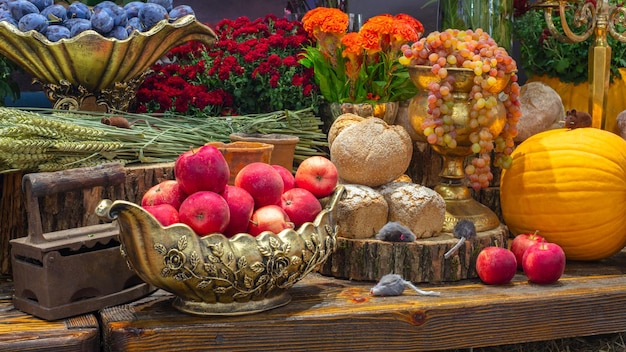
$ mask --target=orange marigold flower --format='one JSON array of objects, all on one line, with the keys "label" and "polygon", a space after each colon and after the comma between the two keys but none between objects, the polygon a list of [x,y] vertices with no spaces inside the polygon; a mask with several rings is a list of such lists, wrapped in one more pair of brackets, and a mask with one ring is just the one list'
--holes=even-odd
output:
[{"label": "orange marigold flower", "polygon": [[378,15],[371,18],[366,21],[362,26],[361,31],[374,31],[382,34],[383,35],[390,33],[394,24],[392,15],[386,14],[381,14],[383,15]]},{"label": "orange marigold flower", "polygon": [[414,26],[402,20],[396,20],[394,25],[390,34],[390,39],[391,49],[394,51],[400,50],[401,46],[409,42],[415,42],[419,40],[420,34],[416,31]]},{"label": "orange marigold flower", "polygon": [[[377,15],[366,21],[358,32],[347,33],[348,16],[338,9],[317,8],[308,12],[302,20],[304,28],[315,41],[315,47],[306,50],[315,50],[311,56],[307,55],[305,63],[315,66],[316,78],[324,87],[325,97],[328,101],[351,102],[376,101],[399,101],[413,96],[416,90],[402,84],[406,79],[400,74],[407,69],[398,62],[398,56],[402,55],[401,46],[413,42],[417,42],[423,33],[423,27],[420,22],[407,15],[394,16],[387,14]],[[322,75],[327,70],[336,73],[331,75]]]},{"label": "orange marigold flower", "polygon": [[320,27],[325,17],[320,16],[320,12],[324,11],[324,7],[317,7],[306,12],[302,19],[303,28],[310,34],[312,34],[315,27]]},{"label": "orange marigold flower", "polygon": [[378,52],[382,50],[381,46],[381,42],[379,34],[373,31],[361,31],[361,40],[363,48],[367,50],[371,54]]},{"label": "orange marigold flower", "polygon": [[333,8],[317,7],[307,12],[303,18],[302,21],[304,29],[311,35],[315,35],[315,33],[319,31],[329,33],[345,33],[348,27],[349,20],[348,15],[339,9]]},{"label": "orange marigold flower", "polygon": [[341,38],[347,31],[349,19],[347,14],[338,9],[334,8],[317,7],[307,12],[302,20],[304,29],[308,32],[311,37],[315,38],[322,53],[330,58],[333,65],[336,64],[335,50],[340,42]]},{"label": "orange marigold flower", "polygon": [[364,50],[361,44],[361,37],[359,33],[355,32],[351,32],[342,37],[341,43],[343,44],[344,48],[342,52],[342,57],[349,59],[345,63],[346,68],[346,73],[349,78],[354,83],[358,77],[364,58]]},{"label": "orange marigold flower", "polygon": [[351,32],[342,37],[341,42],[345,47],[342,54],[344,57],[348,57],[351,55],[361,55],[363,51],[363,48],[361,44],[361,35],[357,32]]},{"label": "orange marigold flower", "polygon": [[424,28],[421,22],[413,17],[407,14],[402,13],[394,16],[395,19],[403,21],[407,23],[413,27],[416,31],[420,37],[424,32]]},{"label": "orange marigold flower", "polygon": [[393,16],[386,14],[375,16],[365,22],[359,32],[361,33],[364,48],[371,54],[384,50],[389,47],[389,36],[393,29],[394,21]]}]

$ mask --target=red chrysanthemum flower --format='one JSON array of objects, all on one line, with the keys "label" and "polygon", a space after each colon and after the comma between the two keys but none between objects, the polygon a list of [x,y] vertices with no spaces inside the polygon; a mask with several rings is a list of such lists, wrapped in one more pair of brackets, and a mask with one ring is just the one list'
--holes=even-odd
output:
[{"label": "red chrysanthemum flower", "polygon": [[221,20],[214,28],[218,38],[213,46],[205,47],[193,42],[175,48],[167,55],[171,62],[163,62],[153,66],[154,73],[146,78],[137,92],[137,111],[150,112],[202,113],[223,115],[257,113],[288,109],[300,109],[311,106],[317,99],[317,88],[314,84],[313,69],[305,67],[297,61],[304,46],[311,43],[301,22],[269,15],[252,21],[246,17]]}]

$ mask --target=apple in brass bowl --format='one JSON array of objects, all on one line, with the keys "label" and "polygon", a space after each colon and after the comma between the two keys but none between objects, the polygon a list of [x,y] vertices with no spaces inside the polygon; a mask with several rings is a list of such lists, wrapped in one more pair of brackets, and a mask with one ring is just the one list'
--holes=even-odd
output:
[{"label": "apple in brass bowl", "polygon": [[337,186],[334,192],[323,201],[324,206],[313,222],[308,222],[295,229],[286,229],[277,234],[266,231],[257,236],[241,233],[229,238],[217,232],[200,238],[189,226],[179,223],[164,227],[149,213],[137,204],[125,201],[102,200],[96,210],[96,214],[106,220],[115,220],[119,224],[121,248],[129,264],[145,282],[172,293],[176,296],[173,303],[174,307],[184,312],[199,315],[239,315],[263,311],[287,304],[290,300],[288,289],[325,261],[336,248],[336,206],[344,191],[343,186]]}]

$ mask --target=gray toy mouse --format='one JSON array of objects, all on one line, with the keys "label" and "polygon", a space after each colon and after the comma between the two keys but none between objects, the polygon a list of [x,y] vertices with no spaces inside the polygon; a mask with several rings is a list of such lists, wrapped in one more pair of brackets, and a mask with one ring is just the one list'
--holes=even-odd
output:
[{"label": "gray toy mouse", "polygon": [[418,288],[409,281],[403,279],[400,275],[396,274],[388,274],[383,276],[380,280],[375,286],[371,288],[370,295],[375,296],[398,296],[402,294],[404,290],[408,287],[414,290],[419,294],[423,295],[438,296],[441,294],[435,291],[425,291]]},{"label": "gray toy mouse", "polygon": [[458,238],[459,240],[451,249],[444,254],[444,258],[446,259],[453,255],[464,242],[471,239],[475,238],[477,234],[476,228],[474,223],[467,219],[460,219],[455,225],[453,229],[453,233],[454,237]]},{"label": "gray toy mouse", "polygon": [[389,222],[383,226],[376,235],[375,238],[379,240],[393,242],[412,242],[416,240],[416,235],[409,229],[398,222]]}]

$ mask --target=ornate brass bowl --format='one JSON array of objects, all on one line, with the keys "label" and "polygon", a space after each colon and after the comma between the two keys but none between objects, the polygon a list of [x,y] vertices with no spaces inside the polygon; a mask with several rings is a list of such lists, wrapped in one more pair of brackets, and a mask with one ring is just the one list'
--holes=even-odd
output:
[{"label": "ornate brass bowl", "polygon": [[328,199],[323,210],[313,222],[306,223],[296,230],[288,229],[276,234],[265,232],[256,237],[242,233],[228,239],[221,234],[213,234],[199,238],[188,225],[178,224],[164,227],[151,215],[138,205],[124,201],[102,200],[95,212],[104,219],[116,220],[119,225],[121,246],[129,264],[144,281],[176,295],[173,306],[182,311],[200,315],[238,315],[263,311],[287,304],[291,300],[287,290],[319,265],[323,264],[335,249],[336,237],[335,207],[344,192],[340,185]]},{"label": "ornate brass bowl", "polygon": [[[216,36],[212,29],[196,21],[195,16],[189,15],[170,23],[165,19],[146,32],[135,31],[125,40],[105,37],[93,30],[85,31],[72,38],[51,42],[42,34],[35,31],[23,32],[6,21],[0,22],[0,53],[14,62],[44,85],[60,86],[58,90],[71,90],[82,91],[86,94],[114,89],[119,84],[131,83],[139,78],[142,82],[142,75],[152,65],[171,49],[188,41],[197,40],[209,45],[214,43]],[[60,98],[61,91],[52,96],[48,94],[49,98]],[[134,84],[132,88],[134,94],[134,89],[139,84]]]}]

